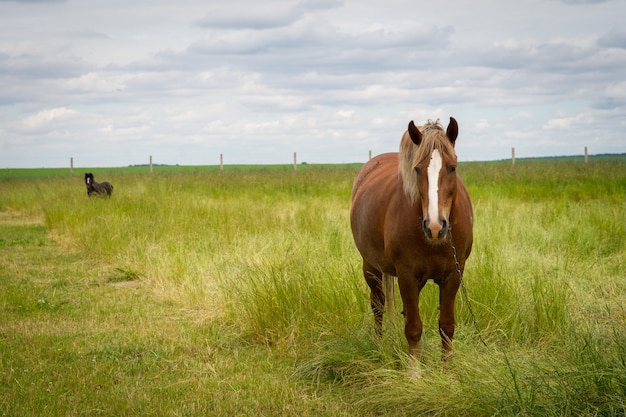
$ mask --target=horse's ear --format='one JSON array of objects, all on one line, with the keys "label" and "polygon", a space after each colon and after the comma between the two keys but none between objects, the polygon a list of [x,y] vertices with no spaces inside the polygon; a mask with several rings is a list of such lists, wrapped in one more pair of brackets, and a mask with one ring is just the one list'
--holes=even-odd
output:
[{"label": "horse's ear", "polygon": [[415,145],[419,146],[422,140],[422,135],[418,128],[417,128],[412,120],[411,120],[408,126],[408,133]]},{"label": "horse's ear", "polygon": [[446,132],[449,139],[452,143],[454,145],[458,135],[458,125],[456,120],[452,117],[450,117],[450,122],[447,128],[447,132]]}]

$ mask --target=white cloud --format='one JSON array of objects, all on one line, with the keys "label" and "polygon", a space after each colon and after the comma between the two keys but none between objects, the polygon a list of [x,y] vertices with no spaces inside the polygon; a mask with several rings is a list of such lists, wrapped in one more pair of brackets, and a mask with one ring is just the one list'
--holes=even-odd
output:
[{"label": "white cloud", "polygon": [[584,113],[586,114],[578,114],[568,117],[560,117],[551,119],[547,121],[546,125],[542,128],[546,130],[563,129],[569,129],[575,127],[579,128],[583,125],[593,125],[593,118],[590,114]]},{"label": "white cloud", "polygon": [[548,121],[548,122],[544,127],[544,129],[565,129],[569,128],[572,124],[573,119],[571,118],[555,118],[557,119],[552,119]]},{"label": "white cloud", "polygon": [[22,126],[27,129],[40,129],[46,125],[50,124],[53,122],[68,118],[78,113],[77,112],[67,108],[63,107],[61,108],[56,108],[44,110],[25,118],[22,122]]}]

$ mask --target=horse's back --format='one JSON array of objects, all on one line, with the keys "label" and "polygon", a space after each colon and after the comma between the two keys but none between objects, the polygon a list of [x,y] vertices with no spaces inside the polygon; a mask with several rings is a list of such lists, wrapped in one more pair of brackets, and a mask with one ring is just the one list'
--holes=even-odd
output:
[{"label": "horse's back", "polygon": [[104,182],[100,184],[104,187],[104,188],[107,195],[110,196],[112,195],[113,189],[113,185],[108,182]]},{"label": "horse's back", "polygon": [[387,153],[376,156],[365,164],[363,166],[356,175],[352,191],[352,197],[353,203],[357,194],[371,183],[379,181],[382,179],[388,179],[398,174],[398,153]]},{"label": "horse's back", "polygon": [[352,206],[351,210],[352,214],[356,214],[364,210],[374,210],[381,209],[385,200],[385,194],[393,193],[395,188],[399,186],[398,161],[398,153],[384,153],[372,159],[365,164],[357,174],[354,181],[352,192]]},{"label": "horse's back", "polygon": [[385,219],[391,202],[401,198],[402,188],[398,170],[398,153],[384,153],[367,162],[356,175],[352,192],[352,203],[350,213],[351,228],[357,248],[365,260],[372,265],[376,265],[381,272],[395,274],[394,269],[385,255],[384,250],[385,245],[384,238]]}]

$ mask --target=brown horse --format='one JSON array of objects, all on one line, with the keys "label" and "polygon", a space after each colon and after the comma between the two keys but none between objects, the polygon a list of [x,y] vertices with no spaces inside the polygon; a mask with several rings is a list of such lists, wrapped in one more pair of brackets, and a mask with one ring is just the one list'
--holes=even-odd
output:
[{"label": "brown horse", "polygon": [[402,300],[405,323],[405,333],[411,356],[418,357],[422,326],[419,310],[419,294],[429,278],[433,279],[440,289],[439,304],[440,312],[439,325],[444,357],[451,351],[455,326],[454,315],[454,302],[461,280],[453,251],[455,247],[461,275],[472,247],[473,237],[473,208],[468,192],[457,172],[457,159],[454,146],[458,133],[458,123],[452,116],[446,132],[439,122],[430,122],[419,128],[411,121],[401,140],[399,153],[388,153],[377,156],[364,165],[356,176],[352,190],[351,225],[355,243],[363,259],[363,271],[365,279],[371,290],[370,298],[378,335],[382,334],[383,313],[386,297],[392,301],[384,287],[393,289],[393,276],[397,277]]}]

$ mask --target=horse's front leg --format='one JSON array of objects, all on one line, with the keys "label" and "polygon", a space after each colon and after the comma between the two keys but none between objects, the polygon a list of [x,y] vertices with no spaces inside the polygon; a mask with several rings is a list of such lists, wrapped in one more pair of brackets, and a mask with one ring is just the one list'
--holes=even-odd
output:
[{"label": "horse's front leg", "polygon": [[440,306],[439,331],[442,339],[442,356],[445,360],[451,353],[452,349],[452,344],[455,328],[454,305],[457,292],[460,285],[460,280],[457,276],[456,273],[448,275],[439,285],[440,289],[440,298],[439,296]]},{"label": "horse's front leg", "polygon": [[409,353],[413,358],[419,359],[419,344],[422,334],[423,327],[419,310],[419,294],[425,283],[420,282],[412,274],[399,274],[398,278],[398,282],[403,303],[403,310],[405,322],[405,334],[409,347]]}]

